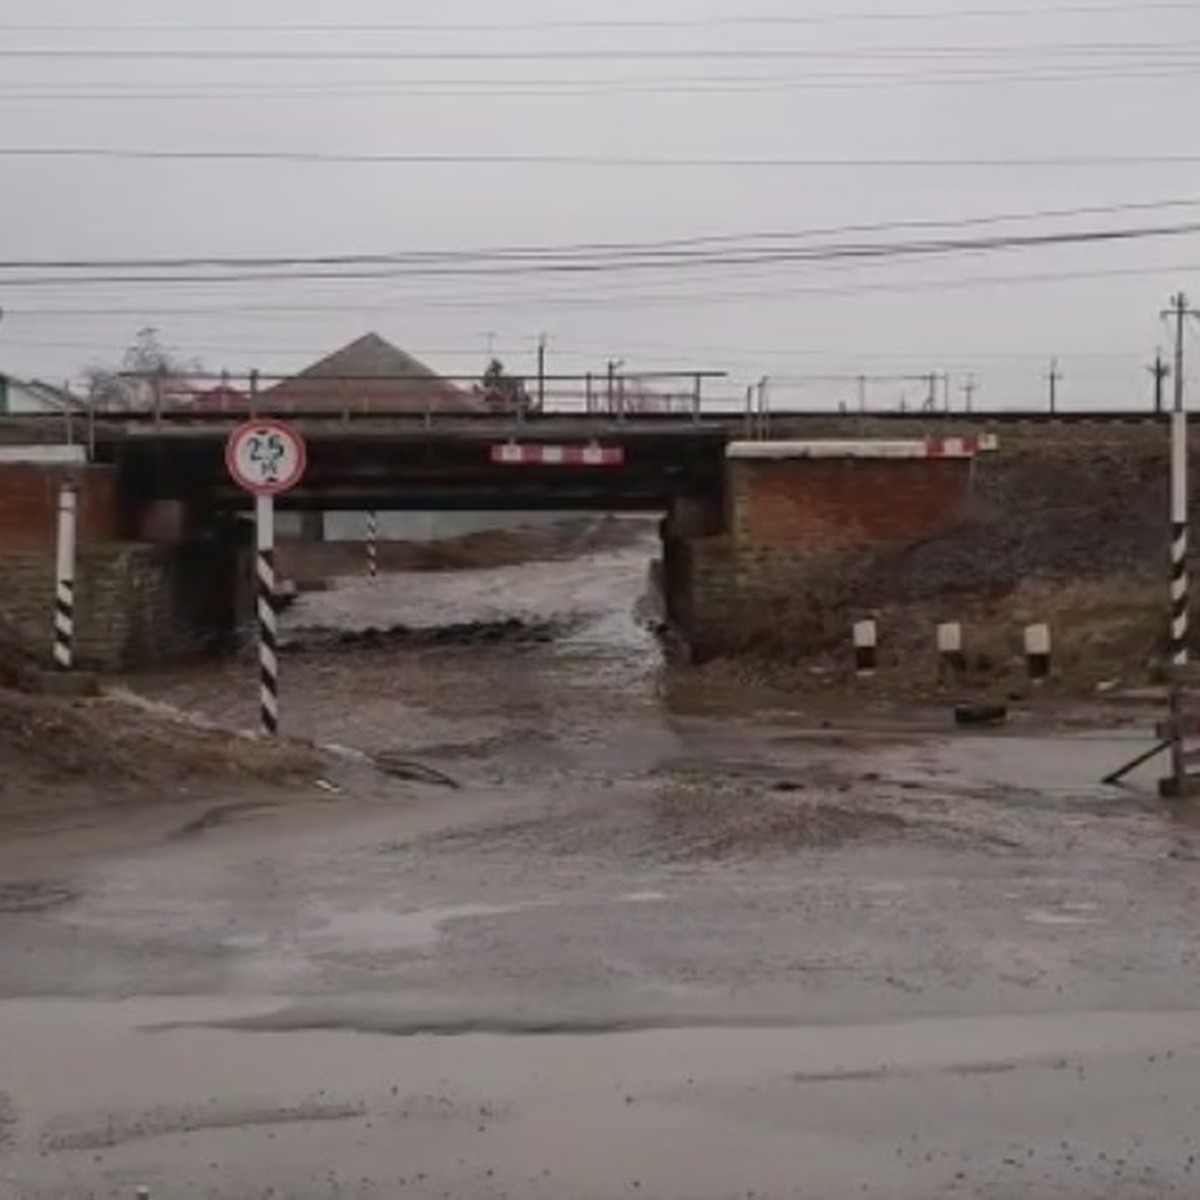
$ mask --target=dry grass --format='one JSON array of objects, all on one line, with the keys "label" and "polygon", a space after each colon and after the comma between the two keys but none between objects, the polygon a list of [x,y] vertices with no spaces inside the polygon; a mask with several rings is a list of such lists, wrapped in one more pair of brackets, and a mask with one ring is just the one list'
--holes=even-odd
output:
[{"label": "dry grass", "polygon": [[[1028,684],[1023,641],[1026,626],[1046,622],[1052,630],[1054,678],[1049,687],[1067,694],[1090,694],[1102,683],[1141,684],[1156,678],[1165,648],[1166,610],[1164,589],[1133,578],[1067,583],[1031,579],[1000,595],[958,594],[940,600],[885,604],[866,614],[844,604],[780,616],[770,645],[750,646],[745,657],[703,668],[710,676],[727,676],[744,683],[760,682],[787,692],[825,692],[862,687],[854,675],[849,631],[854,620],[871,614],[879,623],[879,670],[869,686],[879,693],[942,697],[950,693],[1004,696]],[[936,649],[936,625],[952,620],[963,623],[967,671],[964,679],[942,679]]]},{"label": "dry grass", "polygon": [[163,710],[116,697],[82,700],[65,700],[0,690],[0,759],[7,782],[21,777],[48,784],[75,781],[109,785],[164,785],[199,778],[254,779],[275,784],[313,776],[318,758],[312,749],[292,743],[270,744],[196,724]]},{"label": "dry grass", "polygon": [[35,656],[8,620],[0,612],[0,688],[14,688],[22,690],[29,690],[36,671]]}]

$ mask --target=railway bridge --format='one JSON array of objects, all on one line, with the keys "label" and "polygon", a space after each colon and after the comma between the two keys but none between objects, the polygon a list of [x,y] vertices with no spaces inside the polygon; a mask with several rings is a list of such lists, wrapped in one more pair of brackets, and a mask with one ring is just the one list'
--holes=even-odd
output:
[{"label": "railway bridge", "polygon": [[[475,510],[634,511],[662,514],[664,592],[670,620],[701,657],[738,645],[802,598],[821,594],[814,582],[866,547],[924,540],[961,522],[968,510],[977,449],[1011,429],[1043,428],[1045,413],[931,416],[708,410],[652,414],[378,414],[309,405],[291,418],[309,445],[309,468],[302,485],[280,499],[281,508],[302,511]],[[38,649],[49,648],[55,499],[64,477],[75,480],[81,502],[80,662],[102,668],[140,666],[191,654],[227,639],[247,611],[251,589],[245,496],[227,476],[223,453],[230,431],[251,413],[173,411],[0,419],[0,565],[8,582],[0,598],[0,619]],[[1076,414],[1070,422],[1145,422],[1136,414]]]}]

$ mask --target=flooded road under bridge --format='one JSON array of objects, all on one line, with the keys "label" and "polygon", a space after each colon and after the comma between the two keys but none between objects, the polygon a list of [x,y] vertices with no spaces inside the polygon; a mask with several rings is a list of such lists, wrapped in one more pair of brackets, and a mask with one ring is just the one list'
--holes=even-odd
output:
[{"label": "flooded road under bridge", "polygon": [[[1148,1197],[1196,1195],[1200,1046],[1195,927],[1200,847],[1191,824],[1161,810],[1146,787],[1112,792],[1096,781],[1141,744],[1137,730],[1059,731],[1028,722],[991,736],[953,734],[944,713],[912,714],[861,701],[824,714],[663,666],[644,597],[653,538],[624,549],[494,571],[395,575],[304,597],[288,617],[283,716],[289,732],[338,747],[323,787],[292,795],[250,788],[183,815],[167,806],[129,818],[117,838],[104,822],[7,843],[0,852],[0,1195],[31,1198],[129,1197],[144,1183],[154,1199],[369,1198],[862,1197]],[[150,697],[238,726],[255,720],[254,668],[243,659],[133,682]]]}]

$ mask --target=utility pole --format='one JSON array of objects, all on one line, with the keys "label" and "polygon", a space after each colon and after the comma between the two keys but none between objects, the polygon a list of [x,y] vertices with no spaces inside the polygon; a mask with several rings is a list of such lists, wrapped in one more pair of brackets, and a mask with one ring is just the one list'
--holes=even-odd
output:
[{"label": "utility pole", "polygon": [[607,364],[607,402],[608,416],[616,415],[622,419],[624,415],[624,382],[623,378],[618,379],[618,372],[625,367],[625,359],[614,360],[610,359]]},{"label": "utility pole", "polygon": [[938,377],[937,373],[930,373],[927,378],[928,380],[928,394],[924,406],[924,410],[931,413],[935,412],[937,407],[937,391]]},{"label": "utility pole", "polygon": [[538,407],[539,414],[545,411],[547,335],[544,333],[539,336],[538,347],[537,370],[538,381],[537,385]]},{"label": "utility pole", "polygon": [[973,412],[974,404],[974,397],[979,388],[974,375],[969,375],[962,388],[964,395],[966,413],[969,414]]},{"label": "utility pole", "polygon": [[1164,318],[1169,318],[1174,321],[1175,327],[1174,399],[1174,413],[1186,413],[1184,393],[1184,337],[1187,318],[1200,315],[1196,312],[1190,309],[1187,296],[1181,292],[1172,299],[1170,309],[1163,313]]},{"label": "utility pole", "polygon": [[1049,391],[1049,411],[1052,415],[1057,413],[1058,385],[1064,378],[1059,369],[1059,364],[1057,358],[1051,360],[1050,371],[1048,375]]},{"label": "utility pole", "polygon": [[[1170,776],[1160,782],[1160,794],[1181,800],[1195,789],[1197,780],[1188,776],[1184,698],[1189,657],[1190,582],[1189,571],[1189,467],[1188,416],[1185,398],[1184,364],[1186,322],[1200,314],[1190,308],[1187,296],[1181,292],[1172,298],[1169,308],[1160,315],[1172,322],[1174,330],[1174,394],[1171,418],[1170,473],[1170,664],[1168,695],[1169,718],[1163,730],[1166,739],[1107,778],[1105,783],[1117,783],[1139,765],[1164,751],[1170,751]],[[1155,364],[1156,402],[1161,404],[1163,385],[1169,371],[1158,353]]]},{"label": "utility pole", "polygon": [[1157,349],[1154,365],[1148,368],[1155,380],[1154,399],[1154,411],[1156,415],[1162,415],[1165,410],[1165,383],[1171,374],[1171,369],[1164,359],[1161,349]]}]

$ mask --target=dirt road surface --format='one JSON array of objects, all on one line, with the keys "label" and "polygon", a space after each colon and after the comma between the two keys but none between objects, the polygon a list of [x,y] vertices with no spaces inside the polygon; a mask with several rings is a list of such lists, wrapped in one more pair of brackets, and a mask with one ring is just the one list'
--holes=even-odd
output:
[{"label": "dirt road surface", "polygon": [[[862,701],[861,718],[826,728],[818,714],[747,706],[662,673],[653,644],[629,615],[646,576],[646,551],[640,548],[463,577],[398,576],[304,599],[290,618],[294,630],[536,621],[553,635],[445,645],[315,644],[285,658],[285,720],[294,731],[382,756],[395,776],[330,768],[336,795],[229,794],[200,815],[164,807],[139,818],[6,841],[0,851],[0,1197],[129,1197],[144,1183],[155,1200],[412,1198],[898,1198],[1123,1200],[1200,1194],[1200,1011],[1196,970],[1200,840],[1189,818],[1160,809],[1147,786],[1105,791],[1095,781],[1145,743],[1135,729],[1058,733],[1035,720],[994,736],[956,736],[941,713],[894,715]],[[253,669],[243,662],[140,682],[150,695],[237,723],[253,719]]]}]

